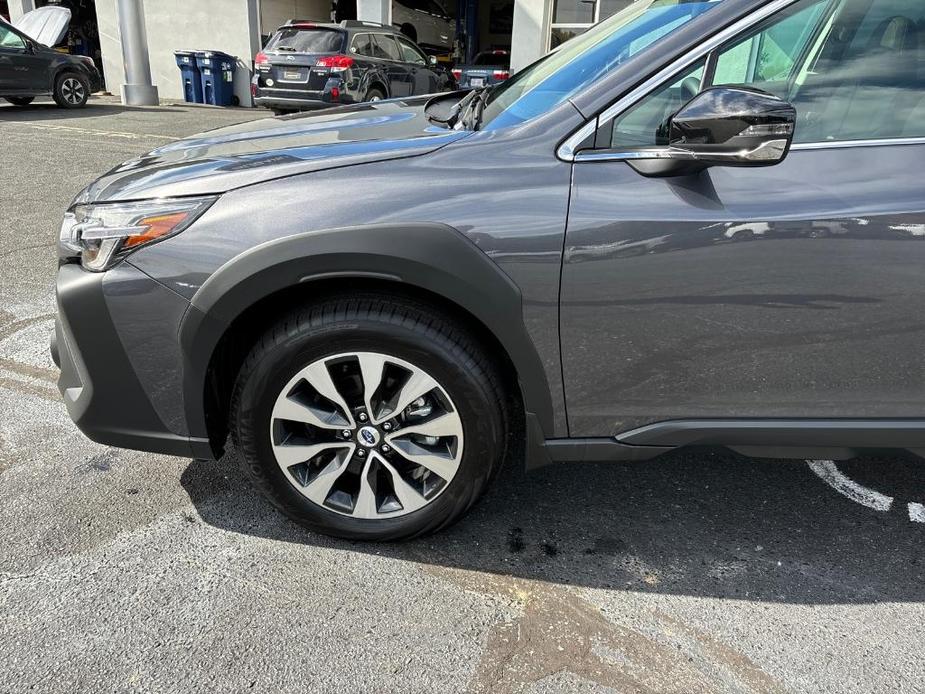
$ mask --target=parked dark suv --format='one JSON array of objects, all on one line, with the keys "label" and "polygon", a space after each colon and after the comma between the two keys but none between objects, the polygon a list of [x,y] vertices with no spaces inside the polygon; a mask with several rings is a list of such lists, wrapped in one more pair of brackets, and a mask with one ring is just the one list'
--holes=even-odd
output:
[{"label": "parked dark suv", "polygon": [[254,482],[278,507],[310,528],[351,538],[402,538],[444,527],[473,506],[507,457],[525,447],[527,463],[644,460],[685,445],[724,445],[749,456],[841,459],[865,449],[925,449],[925,186],[925,4],[918,0],[641,0],[493,88],[339,108],[320,114],[247,123],[168,145],[113,169],[78,195],[62,226],[57,290],[59,317],[54,352],[61,368],[60,388],[72,417],[87,436],[107,444],[194,457],[220,457],[229,431]]},{"label": "parked dark suv", "polygon": [[[0,97],[15,105],[24,106],[30,104],[36,96],[51,95],[59,107],[67,108],[79,108],[85,105],[91,93],[101,88],[101,78],[92,58],[61,53],[31,38],[0,18]],[[66,30],[66,23],[61,30]]]},{"label": "parked dark suv", "polygon": [[435,93],[455,88],[453,77],[408,38],[395,29],[374,23],[355,21],[345,21],[338,24],[321,24],[293,21],[279,29],[255,59],[255,73],[252,84],[255,102],[279,113],[393,98]]}]

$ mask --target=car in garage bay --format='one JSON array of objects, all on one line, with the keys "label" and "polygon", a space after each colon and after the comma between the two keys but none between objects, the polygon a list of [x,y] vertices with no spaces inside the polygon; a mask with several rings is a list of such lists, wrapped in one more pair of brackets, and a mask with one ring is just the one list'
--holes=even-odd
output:
[{"label": "car in garage bay", "polygon": [[348,20],[335,24],[292,21],[279,28],[256,58],[252,89],[255,103],[281,113],[435,93],[455,89],[455,81],[450,73],[401,32],[392,27],[369,22]]},{"label": "car in garage bay", "polygon": [[59,107],[66,108],[79,108],[85,106],[90,95],[101,88],[102,78],[92,58],[62,53],[50,48],[61,40],[67,30],[71,15],[68,8],[53,6],[37,9],[22,16],[15,26],[0,19],[0,97],[17,106],[26,106],[39,96],[51,95]]},{"label": "car in garage bay", "polygon": [[451,70],[460,88],[473,88],[496,84],[502,82],[510,77],[510,52],[502,49],[497,49],[478,53],[471,64],[457,66]]},{"label": "car in garage bay", "polygon": [[456,33],[455,21],[448,11],[436,0],[392,0],[392,24],[419,45],[430,51],[447,53],[452,50]]}]

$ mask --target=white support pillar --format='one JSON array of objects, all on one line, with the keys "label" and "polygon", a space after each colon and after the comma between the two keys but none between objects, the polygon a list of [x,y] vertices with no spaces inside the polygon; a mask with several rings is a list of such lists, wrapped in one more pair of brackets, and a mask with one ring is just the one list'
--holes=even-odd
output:
[{"label": "white support pillar", "polygon": [[525,67],[543,56],[548,50],[552,4],[552,0],[515,0],[513,18],[511,60],[511,69],[515,72]]},{"label": "white support pillar", "polygon": [[125,76],[125,82],[121,87],[122,103],[126,105],[159,105],[158,90],[152,83],[145,22],[143,0],[118,0],[117,12]]},{"label": "white support pillar", "polygon": [[20,17],[28,12],[32,11],[35,7],[34,0],[9,0],[8,5],[10,15],[10,19],[13,23]]},{"label": "white support pillar", "polygon": [[363,21],[375,22],[387,25],[391,24],[391,0],[357,0],[356,4],[357,8],[357,19]]}]

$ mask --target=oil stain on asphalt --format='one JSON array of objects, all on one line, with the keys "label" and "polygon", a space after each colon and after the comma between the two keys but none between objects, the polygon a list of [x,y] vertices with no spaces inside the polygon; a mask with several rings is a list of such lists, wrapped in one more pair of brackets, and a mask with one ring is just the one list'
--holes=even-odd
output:
[{"label": "oil stain on asphalt", "polygon": [[[518,618],[495,625],[489,634],[469,690],[476,693],[509,694],[525,690],[547,679],[565,675],[619,691],[670,693],[710,692],[716,689],[715,669],[720,668],[745,691],[782,692],[785,688],[743,654],[703,632],[663,613],[652,612],[651,629],[658,633],[658,637],[611,622],[599,609],[570,588],[538,581],[444,567],[428,567],[427,572],[467,591],[487,595],[514,603],[521,610]],[[693,648],[700,653],[701,659],[693,659],[686,654]]]}]

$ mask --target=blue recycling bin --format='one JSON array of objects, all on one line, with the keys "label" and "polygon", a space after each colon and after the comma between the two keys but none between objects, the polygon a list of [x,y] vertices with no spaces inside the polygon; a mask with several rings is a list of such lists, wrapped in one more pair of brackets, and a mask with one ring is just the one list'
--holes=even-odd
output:
[{"label": "blue recycling bin", "polygon": [[202,80],[200,71],[197,60],[195,51],[177,50],[175,54],[176,63],[180,69],[184,96],[185,101],[191,103],[204,103],[203,99]]},{"label": "blue recycling bin", "polygon": [[233,90],[233,82],[236,65],[236,58],[218,51],[197,51],[195,55],[201,76],[203,103],[221,106],[235,105],[236,100]]}]

